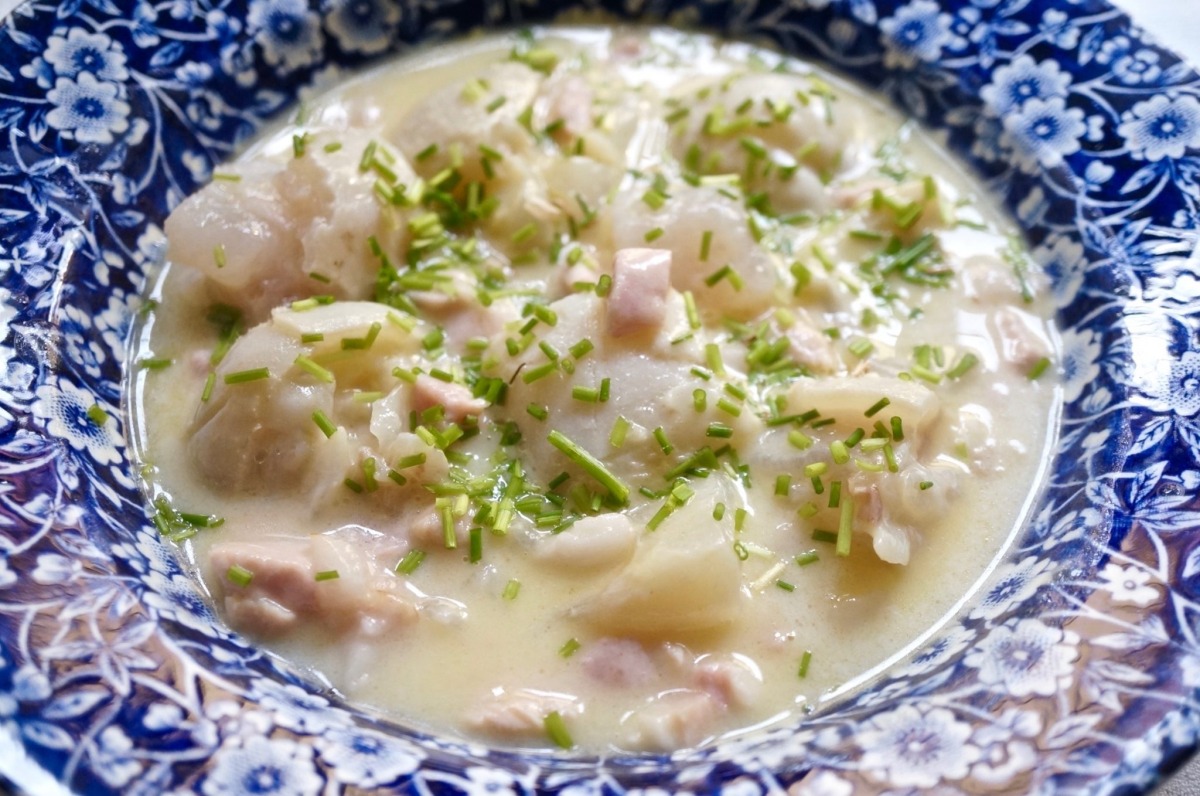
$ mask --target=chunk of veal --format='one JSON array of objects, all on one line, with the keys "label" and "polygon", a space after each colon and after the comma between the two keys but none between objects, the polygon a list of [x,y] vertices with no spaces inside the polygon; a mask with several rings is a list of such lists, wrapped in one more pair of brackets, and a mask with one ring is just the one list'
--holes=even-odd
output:
[{"label": "chunk of veal", "polygon": [[[770,307],[779,277],[779,267],[771,253],[757,244],[749,226],[747,212],[742,202],[707,186],[694,187],[681,182],[670,184],[668,198],[656,209],[648,206],[638,191],[623,191],[614,200],[612,210],[613,244],[617,250],[642,246],[650,230],[662,229],[654,246],[671,251],[671,285],[680,291],[691,290],[698,305],[717,316],[748,318]],[[726,265],[734,272],[733,277],[715,277]]]},{"label": "chunk of veal", "polygon": [[731,503],[736,492],[724,475],[716,474],[695,483],[696,494],[651,532],[642,535],[632,559],[605,584],[598,593],[570,608],[570,615],[604,631],[626,636],[663,638],[721,627],[735,620],[742,608],[741,576],[730,526],[712,521],[713,508],[717,502]]},{"label": "chunk of veal", "polygon": [[662,249],[631,248],[618,250],[613,257],[613,280],[611,292],[608,298],[607,317],[609,334],[618,337],[656,330],[665,320],[667,299],[670,288],[671,266],[671,251]]},{"label": "chunk of veal", "polygon": [[583,713],[583,705],[577,697],[569,695],[526,688],[512,690],[496,689],[477,705],[466,717],[466,724],[475,730],[497,738],[514,739],[529,739],[545,737],[544,721],[548,714],[557,711],[565,720]]},{"label": "chunk of veal", "polygon": [[[413,598],[404,590],[403,583],[389,568],[378,563],[361,542],[321,533],[308,539],[270,538],[254,542],[218,542],[209,550],[209,563],[220,586],[227,616],[233,626],[277,636],[314,621],[333,631],[360,630],[370,632],[411,623],[419,616]],[[249,582],[237,583],[227,575],[234,567],[249,573]],[[325,573],[319,581],[316,573]]]},{"label": "chunk of veal", "polygon": [[[395,209],[384,210],[373,193],[375,174],[358,170],[358,161],[368,139],[360,134],[339,134],[340,149],[328,153],[315,137],[301,157],[262,158],[231,166],[229,172],[238,179],[218,179],[184,200],[165,221],[169,261],[204,274],[215,297],[242,310],[251,323],[263,320],[272,308],[288,300],[322,294],[345,298],[364,298],[371,294],[379,262],[365,242],[374,234],[387,251],[402,254],[407,244],[407,226],[401,222],[383,223],[383,214],[403,212]],[[403,182],[414,174],[402,157],[389,164]]]}]

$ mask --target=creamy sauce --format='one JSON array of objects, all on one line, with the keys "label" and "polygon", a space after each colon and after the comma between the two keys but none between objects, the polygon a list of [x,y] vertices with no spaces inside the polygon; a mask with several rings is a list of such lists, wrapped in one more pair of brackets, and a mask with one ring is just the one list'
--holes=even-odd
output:
[{"label": "creamy sauce", "polygon": [[[302,119],[260,141],[169,220],[170,255],[137,354],[134,415],[162,528],[181,545],[230,624],[325,679],[342,694],[416,724],[505,744],[665,751],[797,716],[911,648],[967,597],[1001,552],[1038,486],[1057,396],[1052,374],[1053,338],[1048,306],[1011,230],[952,161],[903,120],[855,87],[769,52],[661,31],[560,29],[528,39],[490,38],[442,48],[380,68],[306,102]],[[576,446],[601,461],[598,466],[570,461]],[[397,269],[377,284],[381,251]],[[218,343],[221,327],[242,332],[232,345]],[[211,528],[180,510],[222,518]]]}]

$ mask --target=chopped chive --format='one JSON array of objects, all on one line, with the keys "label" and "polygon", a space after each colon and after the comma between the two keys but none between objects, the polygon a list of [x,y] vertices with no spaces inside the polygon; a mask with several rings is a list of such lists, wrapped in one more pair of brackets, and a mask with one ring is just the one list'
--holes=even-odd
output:
[{"label": "chopped chive", "polygon": [[891,403],[890,399],[887,397],[882,397],[863,413],[868,418],[872,417]]},{"label": "chopped chive", "polygon": [[815,503],[811,501],[807,501],[797,510],[797,514],[804,519],[808,519],[816,515],[819,511],[819,509]]},{"label": "chopped chive", "polygon": [[815,529],[811,535],[812,540],[823,543],[835,544],[838,539],[838,534],[831,531],[820,529]]},{"label": "chopped chive", "polygon": [[863,359],[870,355],[874,349],[873,343],[865,338],[856,338],[848,344],[848,349],[856,358]]},{"label": "chopped chive", "polygon": [[567,349],[575,360],[580,360],[588,353],[594,349],[594,345],[590,339],[584,338]]},{"label": "chopped chive", "polygon": [[294,364],[320,381],[326,383],[333,383],[335,379],[333,373],[320,365],[310,358],[304,355],[298,355],[294,361]]},{"label": "chopped chive", "polygon": [[173,360],[169,358],[155,358],[151,357],[138,360],[137,365],[141,368],[148,370],[160,370],[168,367],[173,364]]},{"label": "chopped chive", "polygon": [[103,426],[109,420],[109,416],[105,410],[97,404],[93,404],[88,408],[86,413],[90,422],[97,427]]},{"label": "chopped chive", "polygon": [[506,584],[503,590],[502,595],[503,599],[511,601],[516,599],[521,589],[521,582],[515,578],[511,578]]},{"label": "chopped chive", "polygon": [[599,391],[599,402],[607,402],[610,396],[611,382],[609,376],[601,379]]},{"label": "chopped chive", "polygon": [[1027,375],[1029,380],[1036,380],[1048,369],[1051,364],[1051,360],[1047,357],[1042,357],[1032,366]]},{"label": "chopped chive", "polygon": [[581,644],[577,639],[571,638],[560,647],[558,654],[564,658],[568,658],[581,648]]},{"label": "chopped chive", "polygon": [[656,240],[664,234],[664,230],[660,227],[656,227],[644,233],[644,242],[650,243]]},{"label": "chopped chive", "polygon": [[840,504],[839,528],[836,537],[836,555],[844,557],[850,555],[853,512],[854,506],[852,498],[847,494]]},{"label": "chopped chive", "polygon": [[669,441],[663,428],[660,426],[653,430],[653,435],[664,455],[669,454],[674,450],[674,446]]},{"label": "chopped chive", "polygon": [[577,385],[572,388],[572,397],[576,400],[589,403],[597,403],[600,399],[600,394],[597,388],[588,387],[580,385]]},{"label": "chopped chive", "polygon": [[623,504],[628,501],[629,487],[606,467],[602,462],[577,444],[555,429],[547,437],[548,441],[568,458],[582,468],[597,481],[607,488],[612,496],[618,503]]},{"label": "chopped chive", "polygon": [[706,410],[707,402],[707,392],[699,387],[693,391],[693,405],[696,412],[703,412]]},{"label": "chopped chive", "polygon": [[798,429],[794,429],[788,432],[788,441],[794,447],[801,450],[806,450],[814,444],[813,439]]},{"label": "chopped chive", "polygon": [[894,441],[899,442],[903,440],[904,436],[901,417],[897,416],[893,416],[890,421],[891,431],[891,435]]},{"label": "chopped chive", "polygon": [[718,409],[734,417],[739,417],[742,411],[741,407],[735,404],[724,397],[720,397],[718,400],[716,405]]},{"label": "chopped chive", "polygon": [[224,268],[227,263],[227,258],[224,244],[217,244],[213,250],[213,256],[214,262],[217,268]]},{"label": "chopped chive", "polygon": [[726,439],[732,437],[734,432],[732,428],[725,424],[717,422],[714,422],[709,424],[706,430],[706,436],[712,438]]},{"label": "chopped chive", "polygon": [[934,482],[928,480],[919,482],[919,488],[923,491],[930,489],[934,486]]},{"label": "chopped chive", "polygon": [[407,575],[413,574],[426,557],[426,553],[418,549],[412,549],[405,554],[395,568],[396,572]]},{"label": "chopped chive", "polygon": [[965,352],[959,360],[945,375],[951,379],[959,379],[972,369],[978,363],[978,359],[972,352]]},{"label": "chopped chive", "polygon": [[438,145],[435,143],[431,143],[415,155],[415,160],[419,162],[426,160],[436,154],[438,150]]},{"label": "chopped chive", "polygon": [[304,156],[310,135],[306,132],[292,135],[293,154],[296,159]]},{"label": "chopped chive", "polygon": [[914,364],[910,369],[911,374],[921,379],[932,384],[939,384],[942,380],[942,375],[919,364]]},{"label": "chopped chive", "polygon": [[224,377],[224,383],[228,385],[247,383],[271,377],[267,367],[261,367],[228,373]]},{"label": "chopped chive", "polygon": [[718,375],[725,376],[725,371],[721,355],[720,349],[717,343],[708,343],[705,347],[706,360],[709,370]]},{"label": "chopped chive", "polygon": [[822,475],[827,471],[828,467],[827,463],[823,462],[816,462],[806,465],[804,469],[804,473],[806,477],[813,477]]},{"label": "chopped chive", "polygon": [[250,584],[254,576],[251,571],[237,564],[230,566],[225,575],[229,581],[240,587],[245,588]]},{"label": "chopped chive", "polygon": [[314,578],[317,582],[321,582],[331,580],[335,580],[339,578],[339,573],[336,569],[334,570],[316,571]]},{"label": "chopped chive", "polygon": [[388,469],[387,477],[399,486],[405,486],[407,483],[407,479],[400,473],[394,469]]},{"label": "chopped chive", "polygon": [[845,440],[845,444],[847,448],[852,448],[859,444],[865,435],[864,430],[860,427],[854,430]]},{"label": "chopped chive", "polygon": [[596,285],[595,292],[597,296],[602,298],[608,296],[611,290],[612,282],[612,277],[607,274],[603,274],[598,278]]},{"label": "chopped chive", "polygon": [[780,579],[775,580],[775,585],[782,590],[789,592],[795,592],[795,586],[789,582]]},{"label": "chopped chive", "polygon": [[623,444],[632,423],[623,416],[618,416],[615,421],[609,437],[609,442],[612,447],[616,448],[620,448]]},{"label": "chopped chive", "polygon": [[828,506],[831,508],[838,508],[840,503],[842,482],[839,480],[835,480],[830,483],[830,492],[828,502]]},{"label": "chopped chive", "polygon": [[540,405],[531,402],[527,407],[526,410],[529,415],[540,421],[544,421],[549,416],[548,407]]},{"label": "chopped chive", "polygon": [[349,489],[357,494],[362,494],[365,490],[362,484],[359,483],[353,479],[348,477],[344,479],[343,484]]},{"label": "chopped chive", "polygon": [[557,711],[552,711],[546,715],[543,722],[544,728],[551,741],[561,748],[566,749],[570,749],[574,747],[574,742],[571,737],[561,714]]},{"label": "chopped chive", "polygon": [[786,497],[789,493],[791,482],[791,476],[787,474],[781,474],[776,477],[774,495]]},{"label": "chopped chive", "polygon": [[337,432],[337,427],[327,416],[322,410],[318,409],[313,412],[311,417],[313,421],[327,438],[331,437]]},{"label": "chopped chive", "polygon": [[728,281],[735,291],[740,291],[745,284],[740,276],[729,263],[721,267],[704,279],[705,286],[714,287],[723,279]]},{"label": "chopped chive", "polygon": [[835,440],[829,444],[830,452],[834,462],[837,464],[844,464],[848,463],[850,458],[846,443],[840,440]]},{"label": "chopped chive", "polygon": [[733,548],[735,554],[740,561],[746,561],[749,557],[750,553],[746,546],[740,541],[734,541]]},{"label": "chopped chive", "polygon": [[527,384],[532,383],[553,373],[558,367],[557,362],[551,361],[539,366],[525,371],[522,375],[522,381]]},{"label": "chopped chive", "polygon": [[819,556],[816,550],[811,550],[795,557],[795,563],[799,566],[807,566],[818,561],[819,560]]},{"label": "chopped chive", "polygon": [[883,447],[883,451],[887,466],[888,472],[898,472],[899,469],[897,459],[896,461],[894,450],[891,444],[888,444]]},{"label": "chopped chive", "polygon": [[726,509],[724,502],[718,502],[714,507],[712,515],[714,520],[719,521],[724,517]]},{"label": "chopped chive", "polygon": [[798,669],[798,676],[801,678],[806,678],[810,665],[812,657],[812,653],[810,650],[806,650],[803,654],[800,661]]},{"label": "chopped chive", "polygon": [[745,520],[748,515],[746,508],[736,508],[734,514],[734,526],[735,532],[740,532],[744,530]]},{"label": "chopped chive", "polygon": [[713,236],[713,230],[705,230],[702,235],[699,256],[700,261],[704,262],[707,261],[710,254],[711,244]]},{"label": "chopped chive", "polygon": [[480,561],[482,557],[482,528],[478,527],[471,527],[469,534],[469,554],[468,559],[470,563],[476,563]]},{"label": "chopped chive", "polygon": [[403,457],[397,462],[396,467],[397,470],[405,469],[423,464],[426,460],[426,453],[422,452]]},{"label": "chopped chive", "polygon": [[506,103],[507,99],[503,94],[495,98],[485,106],[487,111],[490,113],[496,111]]},{"label": "chopped chive", "polygon": [[205,384],[202,391],[201,398],[202,403],[210,400],[216,381],[216,376],[215,372],[209,372],[206,378]]}]

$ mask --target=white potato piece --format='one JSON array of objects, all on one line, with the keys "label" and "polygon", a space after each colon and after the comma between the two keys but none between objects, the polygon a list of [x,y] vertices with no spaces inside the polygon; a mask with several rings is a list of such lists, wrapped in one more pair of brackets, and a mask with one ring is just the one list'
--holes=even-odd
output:
[{"label": "white potato piece", "polygon": [[720,627],[734,621],[742,609],[740,566],[732,547],[734,539],[728,526],[711,521],[714,504],[729,501],[732,491],[724,475],[713,475],[696,486],[696,493],[688,503],[674,511],[656,530],[643,535],[631,561],[610,580],[599,593],[572,608],[569,615],[608,632],[633,636],[667,637]]},{"label": "white potato piece", "polygon": [[869,373],[856,376],[842,376],[796,380],[788,389],[788,406],[797,413],[816,408],[823,417],[833,417],[838,423],[853,428],[863,423],[865,412],[886,396],[890,402],[879,414],[880,418],[900,417],[906,437],[910,435],[924,436],[940,414],[940,400],[932,390],[914,381]]},{"label": "white potato piece", "polygon": [[559,569],[587,571],[601,570],[622,564],[628,561],[636,548],[637,540],[633,525],[625,514],[618,512],[607,512],[599,515],[581,518],[561,532],[539,537],[533,549],[533,555],[538,560]]}]

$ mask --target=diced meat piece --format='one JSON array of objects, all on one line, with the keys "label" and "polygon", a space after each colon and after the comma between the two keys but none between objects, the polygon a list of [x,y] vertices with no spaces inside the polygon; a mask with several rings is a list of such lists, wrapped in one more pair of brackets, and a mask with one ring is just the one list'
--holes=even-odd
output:
[{"label": "diced meat piece", "polygon": [[935,393],[919,383],[869,373],[861,375],[797,380],[788,390],[788,406],[796,411],[818,410],[822,416],[834,418],[839,424],[859,425],[865,412],[882,398],[887,397],[890,404],[879,414],[883,417],[900,416],[906,435],[923,436],[940,413],[940,401]]},{"label": "diced meat piece", "polygon": [[595,516],[581,518],[561,532],[542,537],[534,549],[534,555],[538,560],[558,568],[578,571],[597,570],[623,564],[632,556],[637,543],[636,535],[632,524],[627,516],[619,512],[609,512]]},{"label": "diced meat piece", "polygon": [[602,629],[623,635],[667,637],[673,634],[718,628],[735,620],[742,608],[740,565],[732,550],[732,537],[728,525],[711,522],[713,507],[717,502],[732,503],[731,490],[726,477],[714,475],[697,485],[696,493],[689,502],[677,509],[651,533],[643,536],[631,561],[611,579],[599,594],[580,603],[570,611],[576,617]]},{"label": "diced meat piece", "polygon": [[420,412],[435,406],[443,406],[445,418],[450,421],[458,422],[470,415],[478,416],[486,409],[488,404],[484,399],[474,397],[469,388],[461,384],[443,381],[425,374],[419,374],[413,385],[413,405],[415,410]]},{"label": "diced meat piece", "polygon": [[[757,244],[751,231],[746,209],[740,199],[732,198],[709,186],[693,186],[682,182],[668,186],[669,199],[656,211],[648,207],[637,190],[621,192],[613,201],[613,244],[618,249],[642,246],[649,230],[662,229],[654,245],[671,251],[671,284],[679,291],[691,290],[698,305],[718,315],[748,318],[771,306],[780,268],[773,255]],[[734,273],[733,277],[723,276],[710,285],[706,281],[726,265]],[[702,244],[708,235],[708,247]]]},{"label": "diced meat piece", "polygon": [[[279,539],[257,542],[220,542],[209,551],[209,563],[221,584],[226,611],[232,625],[275,636],[314,621],[336,632],[367,627],[377,630],[413,622],[418,614],[411,598],[403,590],[401,581],[377,563],[367,541],[346,538],[346,533],[319,534],[307,540]],[[251,573],[250,581],[243,586],[227,577],[235,565]],[[317,572],[338,574],[317,580]]]},{"label": "diced meat piece", "polygon": [[749,707],[755,703],[761,691],[763,681],[761,671],[750,659],[738,654],[720,655],[705,655],[697,662],[694,677],[697,686],[715,696],[726,706],[739,709]]},{"label": "diced meat piece", "polygon": [[719,699],[704,690],[680,689],[665,692],[655,697],[647,704],[634,711],[623,720],[624,742],[629,748],[641,751],[671,752],[698,744],[712,733],[717,719],[725,710]]},{"label": "diced meat piece", "polygon": [[632,639],[605,637],[586,644],[578,654],[582,667],[590,678],[608,686],[623,688],[645,686],[654,680],[658,672],[652,657],[640,643]]},{"label": "diced meat piece", "polygon": [[546,716],[556,711],[566,720],[581,714],[584,708],[578,698],[570,695],[524,688],[511,691],[496,689],[466,717],[466,724],[475,730],[501,739],[526,739],[545,737],[544,721]]},{"label": "diced meat piece", "polygon": [[[284,633],[315,613],[317,606],[315,572],[302,544],[290,540],[258,543],[230,542],[215,544],[209,553],[209,562],[223,589],[226,614],[234,626],[253,630],[258,633],[273,635]],[[227,574],[235,565],[251,573],[251,581],[242,587],[229,580]]]},{"label": "diced meat piece", "polygon": [[543,128],[561,120],[565,131],[577,137],[584,134],[593,127],[593,106],[594,92],[586,80],[578,75],[555,75],[546,80],[536,109],[539,122],[538,127]]},{"label": "diced meat piece", "polygon": [[1038,321],[1022,311],[1012,307],[1005,307],[996,311],[993,316],[993,322],[1002,347],[1003,359],[1022,373],[1028,373],[1033,366],[1051,353],[1049,342],[1037,329]]},{"label": "diced meat piece", "polygon": [[671,255],[670,250],[631,248],[618,250],[613,257],[613,281],[607,309],[608,330],[611,335],[619,337],[657,329],[662,325],[666,311],[666,299],[670,289]]},{"label": "diced meat piece", "polygon": [[823,375],[833,373],[840,369],[841,363],[830,337],[805,320],[799,318],[786,332],[789,345],[789,351],[793,359],[813,373]]}]

